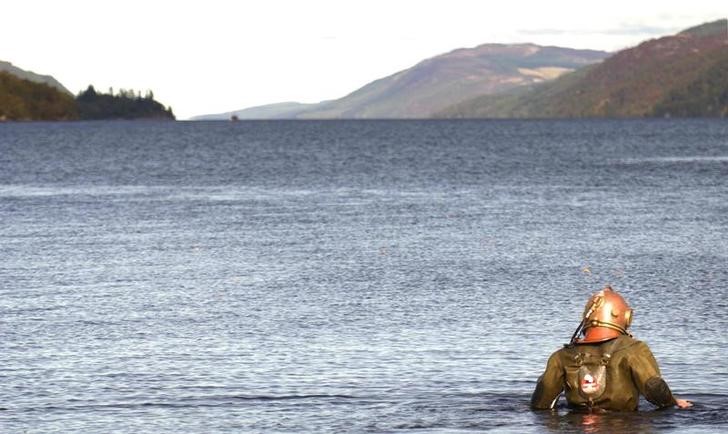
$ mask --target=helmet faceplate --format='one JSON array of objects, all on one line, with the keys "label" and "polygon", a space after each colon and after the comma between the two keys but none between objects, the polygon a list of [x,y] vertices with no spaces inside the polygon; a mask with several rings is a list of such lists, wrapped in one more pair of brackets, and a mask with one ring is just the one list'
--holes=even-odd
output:
[{"label": "helmet faceplate", "polygon": [[605,286],[607,287],[593,295],[587,303],[585,309],[583,316],[585,318],[584,333],[584,338],[578,341],[580,343],[595,343],[605,341],[619,336],[623,334],[628,334],[627,330],[631,324],[632,316],[632,310],[623,298],[609,286]]}]

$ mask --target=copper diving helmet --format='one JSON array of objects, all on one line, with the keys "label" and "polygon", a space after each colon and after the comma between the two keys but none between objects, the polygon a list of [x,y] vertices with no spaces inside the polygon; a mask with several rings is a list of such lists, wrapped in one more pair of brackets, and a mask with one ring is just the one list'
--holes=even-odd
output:
[{"label": "copper diving helmet", "polygon": [[597,343],[612,339],[624,334],[625,335],[629,334],[627,330],[631,324],[633,311],[629,306],[622,296],[612,289],[608,284],[604,289],[594,294],[586,304],[583,316],[583,325],[584,338],[578,340],[578,343]]}]

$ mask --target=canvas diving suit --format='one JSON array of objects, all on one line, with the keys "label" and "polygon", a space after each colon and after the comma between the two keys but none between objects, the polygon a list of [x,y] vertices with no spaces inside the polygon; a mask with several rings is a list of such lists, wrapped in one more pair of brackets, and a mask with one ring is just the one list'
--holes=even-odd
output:
[{"label": "canvas diving suit", "polygon": [[545,372],[539,379],[531,400],[531,406],[535,409],[549,409],[563,390],[569,407],[589,411],[600,410],[637,411],[640,393],[655,406],[664,407],[675,405],[676,401],[665,381],[661,378],[659,368],[652,353],[646,344],[626,334],[604,342],[568,345],[552,354],[548,360]]}]

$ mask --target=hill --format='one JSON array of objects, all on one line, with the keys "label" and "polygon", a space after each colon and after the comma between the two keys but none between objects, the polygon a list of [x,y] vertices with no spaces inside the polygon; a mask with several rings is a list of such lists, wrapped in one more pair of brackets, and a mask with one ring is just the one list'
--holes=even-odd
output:
[{"label": "hill", "polygon": [[46,84],[57,89],[66,94],[71,95],[73,94],[53,77],[49,75],[42,75],[29,71],[24,70],[13,65],[12,63],[4,61],[0,61],[0,71],[7,72],[19,78],[31,81],[32,82]]},{"label": "hill", "polygon": [[236,111],[208,115],[204,115],[193,117],[192,120],[227,120],[231,119],[235,116],[239,119],[269,119],[292,118],[305,111],[312,108],[317,104],[308,104],[293,102],[284,102],[282,103],[272,104],[253,107]]},{"label": "hill", "polygon": [[692,28],[674,35],[646,41],[635,47],[618,52],[602,62],[563,76],[551,82],[512,92],[506,92],[496,95],[484,95],[452,106],[438,113],[437,117],[479,118],[498,117],[639,117],[656,116],[725,116],[728,112],[727,90],[728,74],[728,21],[724,19]]},{"label": "hill", "polygon": [[241,119],[249,118],[293,118],[316,119],[347,118],[428,118],[433,113],[468,99],[474,95],[491,94],[515,88],[551,80],[565,73],[602,60],[608,53],[600,51],[537,46],[533,44],[486,44],[474,48],[460,49],[425,60],[410,68],[370,83],[340,99],[309,105],[290,103],[263,106],[219,115],[218,119],[227,119],[234,113]]},{"label": "hill", "polygon": [[72,96],[44,83],[39,83],[17,77],[10,73],[4,71],[0,73],[0,121],[11,120],[71,120],[79,118],[75,101]]}]

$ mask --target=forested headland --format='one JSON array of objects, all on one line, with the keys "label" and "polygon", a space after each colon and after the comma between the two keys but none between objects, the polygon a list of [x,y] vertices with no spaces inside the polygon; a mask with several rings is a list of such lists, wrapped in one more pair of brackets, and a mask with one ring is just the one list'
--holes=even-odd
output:
[{"label": "forested headland", "polygon": [[150,90],[144,95],[137,91],[123,89],[115,93],[110,88],[109,93],[99,93],[91,85],[75,97],[47,84],[32,81],[18,77],[8,72],[0,71],[0,121],[32,121],[36,120],[47,121],[83,120],[146,119],[175,120],[171,107],[166,107],[154,99],[154,94]]},{"label": "forested headland", "polygon": [[153,91],[148,91],[143,97],[141,92],[122,89],[114,95],[113,88],[107,93],[98,93],[93,86],[89,86],[86,90],[81,92],[76,98],[79,116],[83,120],[122,119],[175,119],[171,106],[166,108],[154,99]]}]

